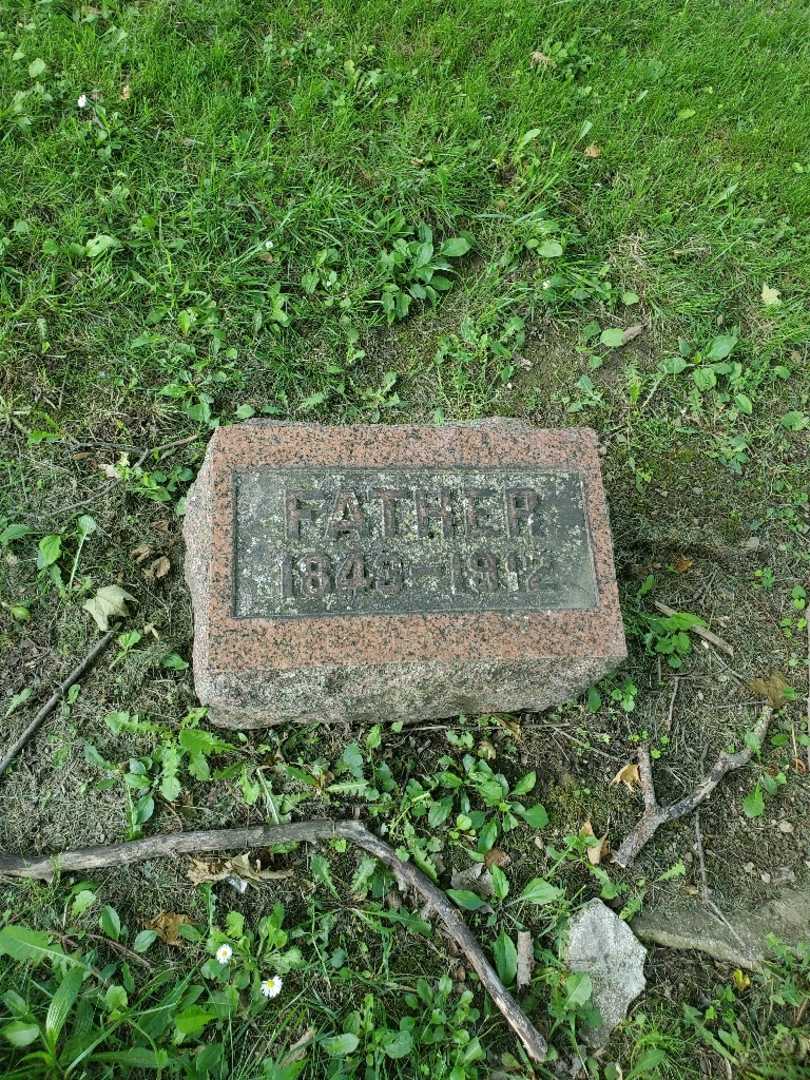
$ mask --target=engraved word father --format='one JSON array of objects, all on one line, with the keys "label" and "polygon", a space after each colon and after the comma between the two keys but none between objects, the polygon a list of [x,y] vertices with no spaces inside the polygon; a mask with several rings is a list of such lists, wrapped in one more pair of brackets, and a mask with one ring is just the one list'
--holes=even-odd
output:
[{"label": "engraved word father", "polygon": [[498,610],[507,612],[593,608],[596,604],[596,586],[580,475],[573,472],[515,466],[500,468],[294,468],[257,468],[237,471],[234,476],[235,512],[234,616],[238,618],[293,618],[302,616]]}]

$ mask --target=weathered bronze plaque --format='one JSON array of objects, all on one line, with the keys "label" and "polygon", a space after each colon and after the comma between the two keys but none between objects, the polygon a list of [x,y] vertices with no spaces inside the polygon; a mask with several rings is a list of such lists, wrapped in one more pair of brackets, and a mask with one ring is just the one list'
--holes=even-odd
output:
[{"label": "weathered bronze plaque", "polygon": [[238,618],[282,618],[435,612],[582,610],[597,607],[597,589],[580,472],[526,466],[429,468],[424,467],[342,468],[251,468],[234,472],[233,617]]}]

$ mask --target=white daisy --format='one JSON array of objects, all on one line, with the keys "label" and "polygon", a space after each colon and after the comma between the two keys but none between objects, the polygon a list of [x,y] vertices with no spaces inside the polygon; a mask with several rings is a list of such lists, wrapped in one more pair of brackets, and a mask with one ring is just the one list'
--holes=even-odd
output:
[{"label": "white daisy", "polygon": [[277,997],[281,991],[283,983],[282,979],[277,975],[270,978],[263,980],[260,985],[261,991],[264,996],[269,999]]},{"label": "white daisy", "polygon": [[230,945],[226,944],[222,944],[216,951],[216,958],[220,964],[224,965],[228,963],[232,957],[233,951]]},{"label": "white daisy", "polygon": [[77,108],[83,109],[87,107],[88,103],[88,99],[86,94],[81,94],[77,101]]}]

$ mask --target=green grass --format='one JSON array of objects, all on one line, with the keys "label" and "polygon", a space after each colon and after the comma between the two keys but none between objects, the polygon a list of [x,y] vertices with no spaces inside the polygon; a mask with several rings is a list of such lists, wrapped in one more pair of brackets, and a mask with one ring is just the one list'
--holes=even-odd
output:
[{"label": "green grass", "polygon": [[[810,809],[793,757],[804,754],[810,459],[810,47],[807,4],[655,0],[538,4],[490,2],[245,3],[232,0],[88,4],[7,0],[0,12],[0,645],[5,690],[6,730],[16,736],[34,706],[87,649],[96,631],[80,605],[100,587],[118,582],[134,596],[128,628],[141,635],[52,719],[2,786],[4,849],[47,851],[149,831],[263,820],[270,814],[342,814],[352,802],[328,787],[354,776],[344,754],[366,731],[269,733],[212,756],[212,781],[180,771],[182,795],[161,787],[161,757],[195,700],[188,668],[191,628],[179,530],[184,496],[214,426],[257,416],[339,423],[517,416],[540,425],[587,424],[599,430],[631,656],[624,671],[600,688],[602,706],[571,703],[521,730],[485,718],[447,733],[387,734],[370,757],[393,772],[366,808],[413,857],[463,868],[470,845],[450,819],[430,829],[409,804],[409,780],[439,799],[438,758],[461,770],[464,753],[475,750],[513,783],[531,768],[552,824],[536,837],[523,825],[503,839],[513,897],[589,819],[618,845],[638,807],[608,781],[645,737],[661,748],[660,793],[674,799],[700,775],[702,752],[737,742],[752,723],[753,709],[711,650],[686,654],[677,701],[656,624],[641,582],[653,575],[656,599],[700,616],[735,647],[734,667],[746,680],[779,670],[793,689],[759,761],[715,796],[702,817],[712,889],[722,905],[767,899],[763,875],[787,869],[807,888],[798,835]],[[6,915],[68,938],[102,971],[122,958],[85,938],[106,902],[122,911],[129,943],[159,910],[190,913],[202,937],[179,948],[151,946],[173,978],[200,979],[210,927],[234,905],[255,921],[282,898],[306,965],[290,974],[281,1008],[215,1022],[227,1075],[259,1076],[312,1026],[306,1076],[353,1075],[361,1055],[330,1059],[322,1041],[353,1026],[380,1075],[452,1075],[420,1034],[412,1061],[387,1054],[383,1033],[423,1008],[401,1004],[422,972],[434,983],[449,968],[445,942],[387,920],[384,881],[352,898],[356,857],[329,850],[337,898],[301,852],[290,858],[297,877],[242,899],[220,884],[215,916],[175,865],[98,874],[90,909],[71,915],[70,882],[6,889]],[[591,1075],[602,1076],[609,1059],[652,1076],[724,1075],[723,1053],[740,1076],[800,1076],[788,1062],[807,1050],[807,1015],[783,993],[791,962],[747,990],[708,966],[654,952],[648,994]],[[566,1054],[586,1017],[566,1007],[557,945],[571,910],[601,888],[576,846],[553,879],[566,893],[550,917],[514,907],[467,915],[486,947],[524,925],[536,933],[538,969],[529,997],[537,1021]],[[650,903],[697,886],[691,822],[657,836],[632,875],[615,875],[624,904]],[[473,1009],[450,1024],[483,1047],[463,1076],[488,1075],[515,1045],[476,991]],[[4,964],[3,988],[27,985],[40,1012],[50,987],[45,973]],[[740,809],[756,783],[765,791],[764,813],[749,821]],[[716,993],[721,1002],[702,1029],[682,1006],[706,1010]],[[125,711],[154,726],[107,725],[105,716]],[[82,513],[95,520],[74,570]],[[92,977],[81,993],[103,1012],[103,993]],[[642,332],[620,347],[608,332],[636,326]],[[152,817],[131,817],[138,797],[154,800]],[[448,268],[426,273],[449,240]],[[769,796],[767,776],[788,780]]]}]

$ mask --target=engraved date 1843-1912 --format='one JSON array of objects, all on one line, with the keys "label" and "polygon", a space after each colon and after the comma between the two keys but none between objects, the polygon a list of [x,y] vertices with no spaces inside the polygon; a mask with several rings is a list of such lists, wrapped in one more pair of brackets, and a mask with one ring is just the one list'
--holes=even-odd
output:
[{"label": "engraved date 1843-1912", "polygon": [[236,617],[278,617],[473,610],[536,610],[542,608],[585,608],[595,605],[595,586],[580,476],[569,473],[506,467],[502,469],[261,469],[239,473],[235,487],[234,613]]}]

